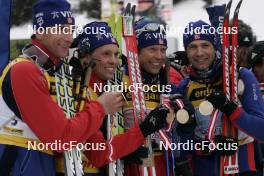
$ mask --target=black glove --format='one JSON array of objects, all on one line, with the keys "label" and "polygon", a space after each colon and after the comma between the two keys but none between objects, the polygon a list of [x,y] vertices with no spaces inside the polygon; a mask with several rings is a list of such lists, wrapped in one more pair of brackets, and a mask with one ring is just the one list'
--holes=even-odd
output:
[{"label": "black glove", "polygon": [[191,168],[189,159],[186,157],[182,157],[184,156],[177,158],[176,159],[175,168],[175,172],[176,176],[191,176],[193,175],[192,170]]},{"label": "black glove", "polygon": [[125,161],[123,162],[126,164],[143,164],[143,162],[141,158],[147,158],[148,156],[149,151],[147,147],[140,146],[140,147],[133,152],[126,156],[121,159]]},{"label": "black glove", "polygon": [[179,105],[176,103],[176,99],[178,99],[182,101],[184,105],[183,109],[184,109],[188,112],[189,116],[189,119],[187,123],[186,124],[182,124],[178,123],[177,128],[184,132],[192,132],[196,125],[195,118],[195,110],[191,102],[184,98],[183,97],[181,94],[175,94],[170,96],[170,105],[174,110],[176,112],[180,109]]},{"label": "black glove", "polygon": [[160,105],[158,106],[148,114],[144,121],[140,124],[140,128],[142,133],[144,137],[146,137],[154,132],[155,132],[160,129],[163,128],[166,121],[167,114],[169,113],[169,109],[164,106]]},{"label": "black glove", "polygon": [[72,65],[72,76],[75,78],[77,78],[81,76],[83,72],[83,69],[81,64],[80,59],[77,59],[79,58],[73,56],[70,61],[69,63],[71,67]]},{"label": "black glove", "polygon": [[238,140],[230,137],[220,136],[222,135],[219,135],[215,136],[215,137],[214,141],[216,145],[220,144],[222,144],[218,146],[222,148],[216,148],[215,153],[219,155],[233,155],[238,149]]},{"label": "black glove", "polygon": [[210,94],[210,95],[206,97],[207,100],[212,103],[213,107],[217,109],[218,109],[224,113],[229,117],[236,109],[237,108],[237,104],[235,102],[231,101],[228,100],[222,91],[217,91]]}]

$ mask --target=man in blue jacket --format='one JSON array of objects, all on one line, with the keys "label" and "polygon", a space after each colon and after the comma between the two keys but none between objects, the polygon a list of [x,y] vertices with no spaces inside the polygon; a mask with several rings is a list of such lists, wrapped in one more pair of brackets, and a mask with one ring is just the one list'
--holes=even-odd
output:
[{"label": "man in blue jacket", "polygon": [[[195,108],[196,112],[196,126],[193,137],[194,141],[198,143],[207,140],[208,127],[210,122],[210,115],[202,115],[199,111],[199,106],[204,100],[208,100],[213,106],[215,108],[220,110],[216,123],[214,131],[215,143],[230,143],[235,144],[237,141],[234,139],[222,136],[222,123],[221,118],[224,113],[230,120],[232,124],[239,129],[238,132],[238,162],[239,175],[255,174],[254,152],[253,137],[258,139],[263,140],[264,136],[261,132],[264,126],[264,104],[260,94],[259,88],[257,87],[258,83],[255,77],[249,70],[242,68],[239,71],[239,78],[244,82],[244,89],[239,97],[241,106],[232,101],[229,101],[223,93],[222,65],[220,60],[216,59],[215,50],[216,52],[215,39],[215,35],[209,32],[210,25],[201,20],[193,22],[189,23],[185,30],[183,37],[184,45],[190,65],[190,76],[182,81],[178,87],[178,91],[191,101]],[[193,155],[194,167],[194,175],[211,176],[219,175],[220,168],[219,166],[220,156],[233,154],[235,150],[215,150],[213,153],[208,150],[204,150],[200,151],[195,151]],[[193,28],[193,33],[187,30]],[[202,31],[202,33],[200,29],[206,29]]]}]

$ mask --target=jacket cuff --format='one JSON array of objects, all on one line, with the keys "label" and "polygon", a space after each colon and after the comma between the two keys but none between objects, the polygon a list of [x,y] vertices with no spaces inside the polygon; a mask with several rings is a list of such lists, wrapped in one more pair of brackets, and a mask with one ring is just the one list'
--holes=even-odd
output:
[{"label": "jacket cuff", "polygon": [[229,117],[232,122],[238,119],[243,111],[244,110],[240,107],[238,107],[235,109],[236,110],[232,112],[230,116],[231,117]]}]

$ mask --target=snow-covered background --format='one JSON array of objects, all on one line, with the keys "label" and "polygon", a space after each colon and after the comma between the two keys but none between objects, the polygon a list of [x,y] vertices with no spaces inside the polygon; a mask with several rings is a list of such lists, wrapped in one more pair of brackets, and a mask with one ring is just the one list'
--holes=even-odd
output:
[{"label": "snow-covered background", "polygon": [[[205,4],[205,2],[201,0],[186,0],[174,6],[172,16],[172,21],[169,25],[174,28],[179,29],[183,29],[178,31],[173,34],[173,37],[176,37],[179,42],[177,48],[179,49],[183,49],[182,44],[182,33],[184,28],[188,22],[197,20],[202,19],[209,22],[207,12],[203,7]],[[240,9],[239,19],[241,19],[251,26],[257,37],[257,40],[264,40],[264,0],[244,0]],[[30,38],[31,34],[29,30],[31,26],[30,24],[25,24],[25,25],[17,27],[11,29],[11,39],[25,39]],[[87,19],[85,14],[76,14],[76,26],[83,26],[94,19]],[[214,0],[214,5],[220,5],[228,2],[230,0]],[[234,9],[239,0],[233,0],[233,4],[231,14],[233,14]],[[73,6],[77,5],[78,1],[76,0],[70,0]]]},{"label": "snow-covered background", "polygon": [[[200,19],[207,21],[209,24],[209,19],[206,10],[202,8],[205,4],[205,2],[200,0],[188,0],[178,4],[173,9],[173,18],[172,25],[182,29],[183,28],[191,21],[196,21]],[[257,37],[257,40],[264,40],[264,1],[262,0],[244,0],[240,9],[239,18],[251,26]],[[229,0],[214,0],[214,4],[216,5],[227,4]],[[239,1],[240,0],[233,0],[232,9],[231,8],[230,18],[234,12],[235,7]],[[179,49],[183,49],[182,44],[182,37],[183,29],[178,36],[177,34],[178,41],[179,40],[180,41],[179,46],[180,44]]]}]

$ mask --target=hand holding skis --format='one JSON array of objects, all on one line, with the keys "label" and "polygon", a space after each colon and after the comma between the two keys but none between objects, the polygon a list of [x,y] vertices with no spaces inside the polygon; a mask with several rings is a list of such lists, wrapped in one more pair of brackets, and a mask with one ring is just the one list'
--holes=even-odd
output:
[{"label": "hand holding skis", "polygon": [[155,132],[164,127],[165,122],[166,124],[166,119],[168,112],[169,114],[169,109],[166,107],[161,105],[159,106],[158,106],[147,115],[144,121],[140,124],[140,128],[142,133],[144,137],[146,137],[154,132]]},{"label": "hand holding skis", "polygon": [[143,164],[143,162],[142,158],[147,158],[148,156],[149,151],[147,147],[141,146],[139,147],[133,152],[129,154],[122,158],[124,160],[125,164]]},{"label": "hand holding skis", "polygon": [[234,111],[235,111],[238,106],[235,102],[228,100],[228,99],[224,94],[222,91],[217,91],[210,94],[210,95],[206,97],[207,100],[212,103],[213,107],[220,110],[221,111],[227,115],[228,118]]}]

